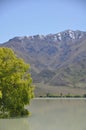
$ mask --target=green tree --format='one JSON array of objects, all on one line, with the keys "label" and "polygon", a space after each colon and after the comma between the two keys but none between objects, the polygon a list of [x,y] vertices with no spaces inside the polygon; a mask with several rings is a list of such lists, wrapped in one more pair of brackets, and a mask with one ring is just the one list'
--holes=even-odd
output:
[{"label": "green tree", "polygon": [[29,72],[30,66],[28,64],[24,63],[24,61],[16,56],[12,50],[8,48],[0,48],[0,89],[1,93],[0,104],[0,112],[3,116],[6,115],[12,117],[16,116],[27,115],[29,112],[25,109],[25,105],[29,104],[30,103],[30,99],[34,97],[34,92],[33,94],[34,88],[32,84],[32,80],[31,76]]}]

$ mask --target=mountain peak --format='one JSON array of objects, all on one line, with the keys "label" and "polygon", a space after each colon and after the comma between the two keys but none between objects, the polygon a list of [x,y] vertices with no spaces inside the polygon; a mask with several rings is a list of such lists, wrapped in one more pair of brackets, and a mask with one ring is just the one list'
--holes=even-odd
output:
[{"label": "mountain peak", "polygon": [[62,32],[58,33],[61,34],[62,39],[65,40],[73,40],[83,38],[81,37],[86,36],[86,32],[78,30],[74,31],[74,30],[69,29],[67,30],[66,30]]}]

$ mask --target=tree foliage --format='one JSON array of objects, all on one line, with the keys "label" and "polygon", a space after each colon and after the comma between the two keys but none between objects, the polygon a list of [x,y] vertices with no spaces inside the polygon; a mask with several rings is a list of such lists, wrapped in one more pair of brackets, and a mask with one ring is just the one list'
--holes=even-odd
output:
[{"label": "tree foliage", "polygon": [[3,115],[12,116],[10,117],[14,116],[27,115],[28,113],[28,111],[23,107],[26,105],[30,103],[30,99],[33,98],[34,94],[33,91],[34,89],[32,84],[32,80],[31,76],[29,72],[30,66],[27,64],[21,59],[17,57],[16,56],[12,50],[8,48],[0,48],[0,91],[1,95],[0,102],[0,113]]},{"label": "tree foliage", "polygon": [[2,98],[2,92],[0,90],[0,98]]}]

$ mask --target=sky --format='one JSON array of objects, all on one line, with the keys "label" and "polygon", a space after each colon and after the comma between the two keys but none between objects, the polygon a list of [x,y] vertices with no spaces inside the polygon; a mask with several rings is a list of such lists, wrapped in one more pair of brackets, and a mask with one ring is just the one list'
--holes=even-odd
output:
[{"label": "sky", "polygon": [[3,43],[14,37],[19,36],[28,36],[40,34],[40,35],[44,35],[52,33],[53,34],[66,30],[70,29],[73,30],[77,30],[86,31],[86,11],[85,7],[86,3],[86,0],[0,0],[0,43]]}]

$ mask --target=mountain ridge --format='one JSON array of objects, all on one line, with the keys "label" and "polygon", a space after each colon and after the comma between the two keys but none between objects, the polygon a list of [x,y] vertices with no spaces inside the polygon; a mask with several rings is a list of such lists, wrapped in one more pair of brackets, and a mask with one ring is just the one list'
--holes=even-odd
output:
[{"label": "mountain ridge", "polygon": [[[40,34],[42,35],[38,34],[34,35],[22,36],[17,36],[8,40],[9,41],[3,42],[5,43],[15,40],[15,41],[19,41],[17,40],[21,41],[26,39],[31,40],[37,39],[42,40],[49,38],[51,39],[49,40],[61,40],[59,38],[61,34],[61,37],[63,37],[62,40],[64,40],[64,38],[68,38],[68,37],[72,39],[79,39],[83,37],[84,36],[86,36],[86,31],[74,30],[76,31],[69,29],[67,30],[65,30],[61,32],[55,33],[45,34],[47,35]],[[2,42],[1,44],[3,44]],[[56,39],[53,39],[54,38]]]}]

